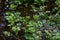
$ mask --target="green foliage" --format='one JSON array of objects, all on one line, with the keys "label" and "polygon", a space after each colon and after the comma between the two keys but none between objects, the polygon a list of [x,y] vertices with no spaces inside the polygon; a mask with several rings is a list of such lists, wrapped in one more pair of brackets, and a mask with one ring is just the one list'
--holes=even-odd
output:
[{"label": "green foliage", "polygon": [[21,26],[20,23],[18,23],[15,25],[14,26],[15,22],[16,22],[20,21],[20,17],[19,17],[21,13],[19,12],[13,13],[15,12],[6,12],[6,15],[8,16],[5,16],[9,23],[8,26],[11,26],[9,27],[13,29],[10,30],[12,30],[17,34],[20,29]]},{"label": "green foliage", "polygon": [[[11,1],[12,3],[10,4],[10,9],[12,9],[12,11],[8,11],[6,13],[7,16],[5,16],[9,23],[8,26],[11,28],[12,31],[18,36],[18,31],[21,31],[20,29],[24,30],[25,34],[24,36],[27,40],[43,40],[43,38],[44,36],[43,35],[44,35],[43,33],[45,33],[45,39],[44,40],[60,40],[60,32],[59,31],[60,31],[59,27],[60,28],[60,0],[57,0],[55,1],[57,6],[58,5],[58,7],[55,7],[50,10],[45,10],[46,7],[47,7],[47,5],[49,6],[49,3],[47,5],[44,5],[45,2],[48,2],[48,0],[34,0],[34,3],[33,0],[13,0],[13,1]],[[8,36],[11,34],[9,32],[5,32],[5,35],[8,35]],[[58,12],[55,14],[55,12],[53,12],[55,10]],[[31,7],[31,9],[30,10],[26,10],[29,9]],[[21,16],[26,14],[26,16]],[[19,12],[17,8],[19,8]],[[55,30],[59,30],[57,32]],[[20,5],[17,7],[17,5]],[[26,6],[26,4],[28,5]],[[49,7],[48,9],[50,9]],[[17,9],[17,11],[15,9]],[[24,9],[27,8],[27,9]],[[30,1],[32,1],[30,2]],[[32,3],[30,4],[30,3]],[[16,4],[17,4],[17,5]],[[17,7],[17,8],[16,8]],[[30,14],[31,14],[31,15]],[[42,36],[43,36],[43,37]]]},{"label": "green foliage", "polygon": [[34,20],[35,19],[38,19],[39,17],[39,15],[33,15]]},{"label": "green foliage", "polygon": [[6,31],[4,31],[4,35],[7,37],[11,35],[10,32]]},{"label": "green foliage", "polygon": [[10,7],[11,9],[15,9],[16,5],[12,4],[10,4]]}]

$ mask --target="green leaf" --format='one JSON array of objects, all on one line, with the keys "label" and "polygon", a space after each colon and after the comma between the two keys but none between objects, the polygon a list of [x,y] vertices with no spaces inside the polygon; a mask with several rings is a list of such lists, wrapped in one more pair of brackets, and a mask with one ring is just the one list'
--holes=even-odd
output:
[{"label": "green leaf", "polygon": [[39,15],[33,15],[34,20],[35,19],[38,19],[39,17]]},{"label": "green leaf", "polygon": [[28,27],[28,32],[31,32],[29,33],[35,32],[35,28],[34,27],[30,27],[29,29]]},{"label": "green leaf", "polygon": [[12,4],[10,4],[10,7],[11,9],[15,9],[16,5]]}]

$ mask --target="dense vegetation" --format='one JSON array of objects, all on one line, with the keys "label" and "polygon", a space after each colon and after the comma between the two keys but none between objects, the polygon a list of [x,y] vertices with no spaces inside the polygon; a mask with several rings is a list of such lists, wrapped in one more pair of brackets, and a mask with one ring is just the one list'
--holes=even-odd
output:
[{"label": "dense vegetation", "polygon": [[0,40],[60,40],[60,0],[0,0]]}]

